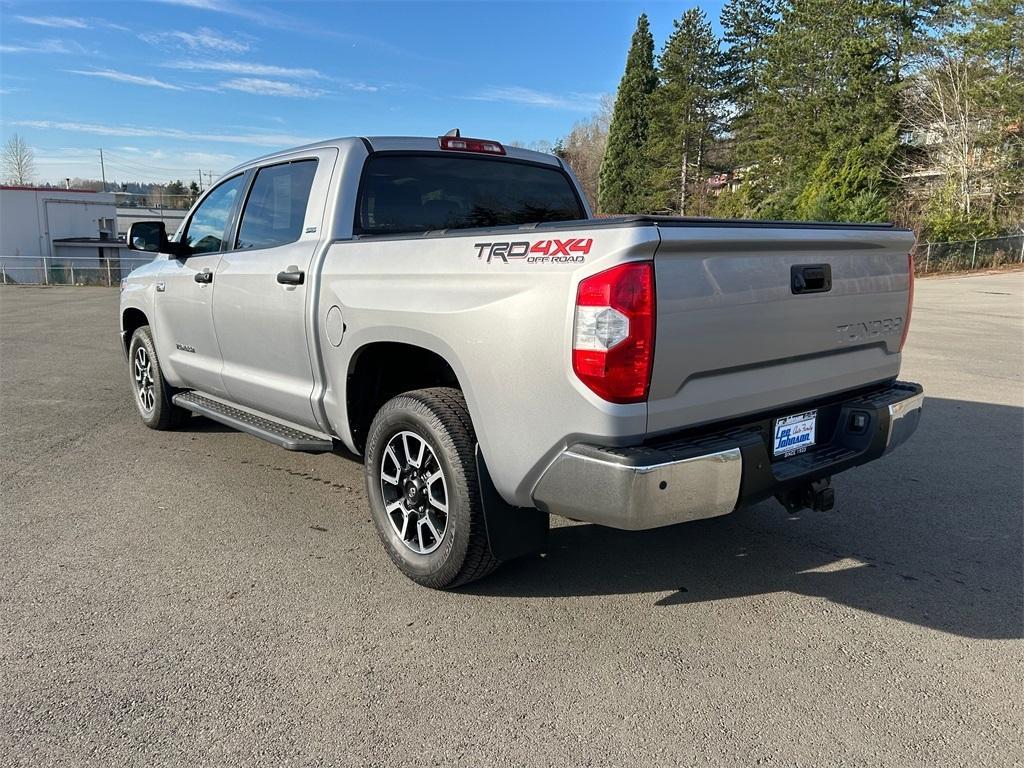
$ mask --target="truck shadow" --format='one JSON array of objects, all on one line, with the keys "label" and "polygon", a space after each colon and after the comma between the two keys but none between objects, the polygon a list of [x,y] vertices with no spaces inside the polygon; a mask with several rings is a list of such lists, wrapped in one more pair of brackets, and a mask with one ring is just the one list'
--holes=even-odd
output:
[{"label": "truck shadow", "polygon": [[837,509],[830,513],[805,512],[793,518],[771,501],[726,517],[643,532],[624,532],[592,525],[562,525],[552,528],[546,553],[504,565],[496,574],[463,590],[468,594],[512,596],[584,596],[650,593],[658,607],[678,607],[710,601],[783,592],[823,598],[846,606],[966,637],[1004,639],[1024,637],[1024,434],[1024,412],[1021,408],[928,397],[921,425],[915,437],[891,456],[836,478]]}]

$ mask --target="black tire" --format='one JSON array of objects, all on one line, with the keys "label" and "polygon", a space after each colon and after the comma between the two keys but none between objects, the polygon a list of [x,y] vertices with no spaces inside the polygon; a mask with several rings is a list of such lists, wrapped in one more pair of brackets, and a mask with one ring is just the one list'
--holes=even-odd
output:
[{"label": "black tire", "polygon": [[[381,540],[395,565],[414,582],[433,589],[451,589],[486,576],[500,564],[492,555],[488,544],[475,460],[476,438],[463,394],[452,388],[430,388],[408,392],[391,399],[377,413],[370,427],[365,451],[367,490],[373,519]],[[443,473],[443,489],[447,512],[440,538],[433,541],[434,549],[428,552],[414,551],[418,541],[407,542],[401,535],[394,518],[404,519],[408,505],[401,480],[395,484],[398,498],[404,499],[402,507],[389,513],[386,508],[385,494],[394,492],[382,477],[382,467],[389,444],[394,448],[404,433],[411,433],[425,442],[433,456],[420,454],[421,463],[428,464],[433,460]],[[402,463],[389,458],[383,473],[397,477],[395,470]],[[430,504],[431,487],[427,487],[425,507]],[[427,507],[437,521],[436,510]],[[419,538],[421,548],[425,539]]]},{"label": "black tire", "polygon": [[[174,429],[190,416],[190,412],[175,405],[171,401],[174,391],[163,378],[149,326],[141,326],[134,331],[129,345],[128,366],[129,379],[135,404],[141,418],[148,428],[159,430]],[[144,376],[140,371],[148,362],[148,375]],[[140,376],[145,382],[145,387],[140,386]]]}]

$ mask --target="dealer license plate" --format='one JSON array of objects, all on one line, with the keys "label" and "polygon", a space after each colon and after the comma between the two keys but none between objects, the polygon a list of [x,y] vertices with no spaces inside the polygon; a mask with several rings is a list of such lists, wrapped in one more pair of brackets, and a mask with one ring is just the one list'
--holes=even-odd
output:
[{"label": "dealer license plate", "polygon": [[802,452],[815,444],[816,410],[810,411],[778,419],[775,423],[773,445],[773,456],[787,456]]}]

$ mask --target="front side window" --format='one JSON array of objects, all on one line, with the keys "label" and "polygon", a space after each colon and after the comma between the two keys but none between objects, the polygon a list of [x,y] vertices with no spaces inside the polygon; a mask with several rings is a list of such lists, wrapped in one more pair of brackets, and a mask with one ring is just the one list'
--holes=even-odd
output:
[{"label": "front side window", "polygon": [[267,248],[295,242],[301,235],[311,188],[318,164],[315,159],[287,163],[263,168],[259,170],[243,210],[237,244],[237,249]]},{"label": "front side window", "polygon": [[185,232],[182,242],[190,247],[192,254],[218,252],[221,248],[226,226],[236,199],[242,188],[243,175],[238,175],[222,183],[207,196],[193,214]]},{"label": "front side window", "polygon": [[450,156],[434,153],[425,155],[383,154],[369,157],[364,169],[356,225],[358,234],[386,234],[584,219],[585,213],[570,178],[558,167],[502,159]]}]

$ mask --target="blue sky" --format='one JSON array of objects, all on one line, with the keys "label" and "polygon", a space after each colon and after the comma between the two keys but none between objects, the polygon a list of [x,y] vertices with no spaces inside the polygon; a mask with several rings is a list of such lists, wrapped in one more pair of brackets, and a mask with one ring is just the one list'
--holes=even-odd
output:
[{"label": "blue sky", "polygon": [[[192,180],[200,169],[217,174],[246,159],[307,141],[346,135],[438,135],[457,125],[467,135],[528,143],[556,139],[597,109],[602,94],[615,92],[637,15],[647,11],[659,49],[674,20],[691,4],[672,2],[541,3],[316,2],[258,3],[239,0],[156,0],[149,2],[0,2],[0,132],[4,141],[16,131],[35,149],[38,181],[99,177],[98,147],[104,147],[108,180]],[[721,0],[700,4],[716,26]]]}]

